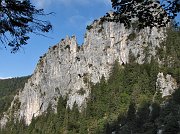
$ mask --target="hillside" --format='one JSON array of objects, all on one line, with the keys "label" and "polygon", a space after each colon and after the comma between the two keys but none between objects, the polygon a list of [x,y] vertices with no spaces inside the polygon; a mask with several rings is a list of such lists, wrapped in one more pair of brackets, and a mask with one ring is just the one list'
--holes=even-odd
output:
[{"label": "hillside", "polygon": [[27,78],[28,80],[30,76],[25,76],[27,77],[21,77],[6,79],[1,79],[0,82],[0,117],[2,117],[3,113],[3,112],[7,111],[10,106],[11,103],[14,97],[19,91],[23,89],[26,82],[27,82]]},{"label": "hillside", "polygon": [[86,134],[100,134],[109,133],[125,134],[133,133],[137,134],[142,133],[146,134],[161,133],[175,134],[179,132],[179,128],[180,116],[179,112],[180,108],[180,92],[179,88],[180,82],[180,29],[172,26],[168,28],[146,28],[139,31],[133,23],[129,29],[125,28],[123,24],[105,21],[101,19],[94,21],[91,25],[87,27],[84,44],[80,46],[77,45],[75,36],[64,39],[61,42],[49,49],[49,51],[41,57],[33,74],[28,80],[24,87],[14,98],[9,109],[4,114],[1,120],[1,133],[6,134],[12,133],[23,134],[57,134],[62,133],[73,134],[77,133]]}]

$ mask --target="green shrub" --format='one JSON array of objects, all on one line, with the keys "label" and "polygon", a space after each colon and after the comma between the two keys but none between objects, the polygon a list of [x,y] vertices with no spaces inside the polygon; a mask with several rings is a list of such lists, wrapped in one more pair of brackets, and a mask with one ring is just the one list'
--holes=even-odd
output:
[{"label": "green shrub", "polygon": [[129,34],[128,39],[131,41],[133,41],[137,36],[135,32],[131,32],[133,33]]},{"label": "green shrub", "polygon": [[89,30],[90,30],[94,27],[91,25],[87,25],[86,29]]},{"label": "green shrub", "polygon": [[76,92],[80,95],[83,95],[87,92],[82,88]]}]

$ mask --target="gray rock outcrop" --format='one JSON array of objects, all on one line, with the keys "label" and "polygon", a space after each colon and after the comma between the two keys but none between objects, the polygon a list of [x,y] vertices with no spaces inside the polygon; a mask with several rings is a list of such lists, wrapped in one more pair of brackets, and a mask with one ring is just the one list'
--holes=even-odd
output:
[{"label": "gray rock outcrop", "polygon": [[160,91],[161,94],[162,92],[162,98],[168,96],[172,95],[172,94],[175,90],[176,89],[178,88],[176,80],[170,75],[168,73],[165,77],[163,73],[159,73],[157,76],[156,89]]},{"label": "gray rock outcrop", "polygon": [[[160,47],[160,43],[166,38],[164,30],[155,28],[150,29],[148,27],[142,30],[138,31],[134,30],[133,27],[126,29],[123,24],[111,22],[108,22],[100,20],[95,20],[93,24],[87,27],[87,31],[85,35],[84,43],[82,46],[78,46],[75,36],[71,37],[67,37],[55,46],[51,47],[45,55],[41,57],[34,72],[32,76],[25,85],[24,89],[20,93],[19,91],[18,99],[20,103],[20,107],[16,113],[16,118],[25,120],[26,124],[30,124],[33,117],[37,117],[47,110],[48,106],[51,105],[55,112],[58,99],[60,95],[68,98],[67,104],[71,109],[75,102],[79,107],[80,110],[86,106],[86,101],[90,93],[89,82],[95,83],[99,82],[102,76],[103,76],[107,79],[109,75],[110,71],[115,60],[116,60],[121,64],[126,64],[130,62],[134,56],[137,63],[142,64],[146,61],[150,61],[152,56],[156,56],[156,49]],[[8,117],[9,116],[5,116],[2,121],[7,121]],[[4,125],[6,123],[0,123]]]}]

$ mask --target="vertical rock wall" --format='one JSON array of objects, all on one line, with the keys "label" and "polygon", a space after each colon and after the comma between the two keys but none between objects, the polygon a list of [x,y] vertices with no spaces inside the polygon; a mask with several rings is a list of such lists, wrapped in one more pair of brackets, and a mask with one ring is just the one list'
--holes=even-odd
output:
[{"label": "vertical rock wall", "polygon": [[20,107],[16,115],[17,118],[21,119],[25,119],[26,124],[30,124],[33,117],[39,116],[46,111],[50,104],[56,112],[56,107],[59,95],[61,95],[68,98],[67,105],[71,108],[76,101],[80,109],[85,107],[87,99],[90,93],[89,82],[95,83],[99,82],[103,75],[107,79],[109,75],[110,71],[115,60],[116,60],[121,64],[125,64],[129,63],[132,56],[134,56],[137,63],[143,64],[145,60],[150,60],[152,56],[156,56],[156,48],[160,47],[160,43],[165,39],[164,31],[156,28],[151,29],[147,28],[140,31],[134,30],[132,28],[126,29],[123,24],[111,22],[104,22],[100,20],[95,20],[87,31],[85,35],[84,43],[81,47],[77,45],[75,36],[71,37],[67,37],[58,44],[49,49],[49,50],[45,55],[41,57],[33,74],[26,84],[22,92],[20,92],[18,98],[20,103]]}]

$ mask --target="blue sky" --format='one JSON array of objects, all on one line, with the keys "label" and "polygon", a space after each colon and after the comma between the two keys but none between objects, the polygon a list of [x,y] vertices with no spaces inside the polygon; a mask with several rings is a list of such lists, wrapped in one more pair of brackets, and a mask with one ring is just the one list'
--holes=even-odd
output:
[{"label": "blue sky", "polygon": [[54,15],[46,16],[45,19],[50,21],[53,26],[53,30],[46,34],[48,38],[41,36],[34,35],[30,35],[31,38],[28,42],[28,44],[15,54],[11,54],[9,48],[5,49],[1,43],[0,45],[0,78],[25,76],[32,74],[35,68],[40,56],[47,52],[49,47],[58,43],[61,39],[66,37],[67,35],[71,36],[76,35],[79,44],[82,44],[85,31],[87,24],[90,24],[93,20],[98,18],[102,16],[111,9],[111,5],[110,0],[31,0],[37,7],[45,9],[46,13],[52,12],[56,13]]},{"label": "blue sky", "polygon": [[[11,54],[9,48],[5,49],[1,43],[0,45],[0,78],[13,77],[24,76],[32,74],[35,68],[40,56],[47,52],[49,47],[58,43],[61,39],[66,37],[67,35],[71,36],[76,35],[79,44],[82,44],[85,31],[87,25],[91,23],[95,19],[97,19],[102,16],[107,12],[112,9],[110,0],[31,0],[37,7],[45,9],[46,13],[52,12],[56,13],[54,15],[46,16],[45,19],[50,21],[53,26],[53,30],[47,34],[48,38],[41,36],[34,35],[30,35],[31,38],[28,42],[28,44],[15,54]],[[180,20],[180,17],[177,17],[178,21]]]}]

